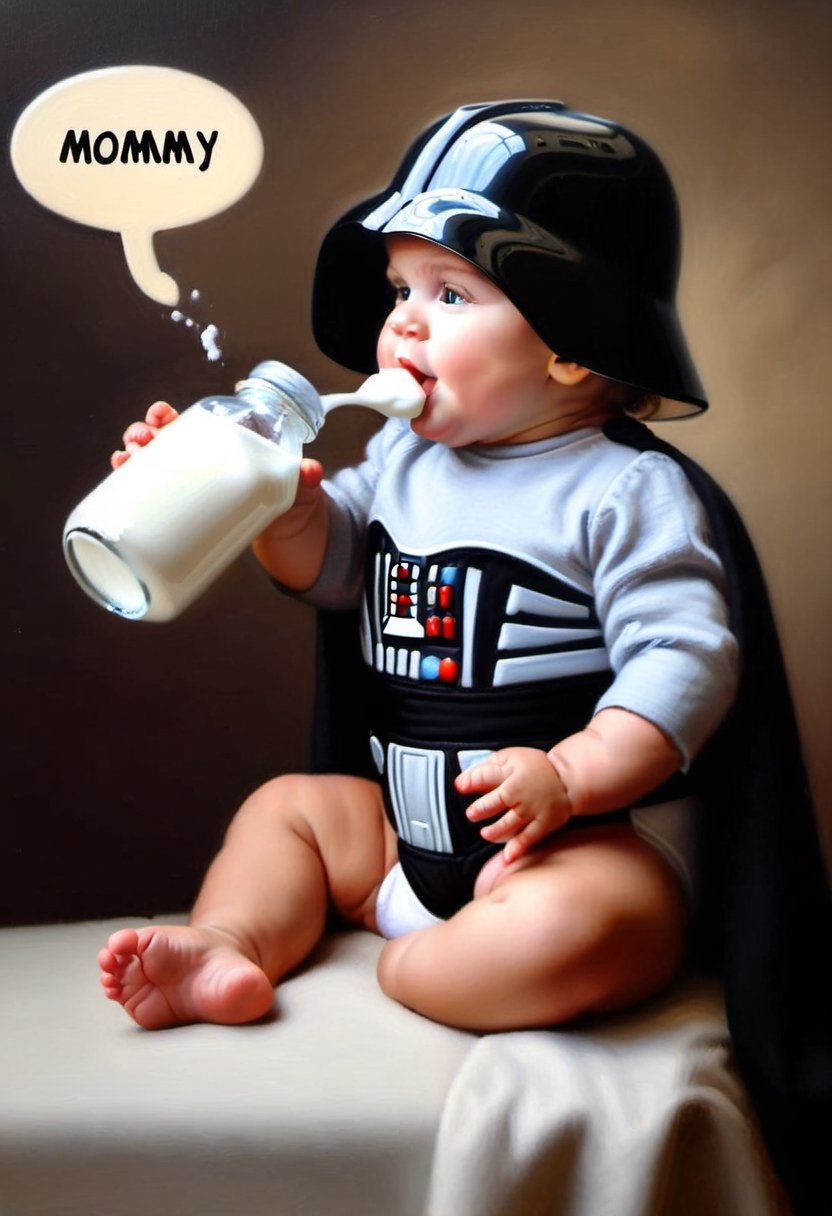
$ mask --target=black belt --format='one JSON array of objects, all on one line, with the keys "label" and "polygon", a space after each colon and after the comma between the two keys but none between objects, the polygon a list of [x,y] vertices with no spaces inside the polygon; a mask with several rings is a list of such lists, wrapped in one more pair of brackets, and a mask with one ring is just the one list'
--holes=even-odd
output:
[{"label": "black belt", "polygon": [[383,724],[383,735],[400,741],[415,742],[422,746],[469,747],[523,745],[549,748],[556,742],[583,728],[591,718],[598,700],[611,682],[612,672],[604,672],[479,690],[403,681],[375,672],[369,673],[369,716],[371,723]]}]

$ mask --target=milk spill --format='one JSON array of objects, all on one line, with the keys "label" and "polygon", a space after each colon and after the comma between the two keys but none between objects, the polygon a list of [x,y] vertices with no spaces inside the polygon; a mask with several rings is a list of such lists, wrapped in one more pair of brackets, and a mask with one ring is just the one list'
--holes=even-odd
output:
[{"label": "milk spill", "polygon": [[[220,362],[223,358],[223,352],[219,344],[220,330],[215,324],[210,323],[202,327],[200,322],[178,309],[173,309],[170,314],[171,319],[178,324],[184,324],[187,329],[198,329],[201,344],[207,358],[211,362]],[[195,289],[190,292],[189,300],[192,305],[198,305],[200,298],[200,292]]]}]

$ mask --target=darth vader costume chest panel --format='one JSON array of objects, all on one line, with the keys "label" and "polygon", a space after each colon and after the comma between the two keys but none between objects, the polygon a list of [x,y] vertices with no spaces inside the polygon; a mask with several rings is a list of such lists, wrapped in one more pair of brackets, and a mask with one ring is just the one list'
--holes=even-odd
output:
[{"label": "darth vader costume chest panel", "polygon": [[388,816],[399,837],[400,860],[420,898],[438,915],[448,915],[470,896],[477,871],[496,846],[486,844],[464,813],[470,799],[459,796],[453,783],[461,771],[502,746],[517,745],[549,748],[556,740],[583,727],[612,676],[601,627],[590,598],[551,573],[509,553],[470,545],[416,553],[402,550],[378,521],[370,526],[362,632],[364,657],[371,671],[370,690],[371,749],[384,790]]},{"label": "darth vader costume chest panel", "polygon": [[469,546],[441,549],[425,553],[403,552],[378,521],[370,525],[362,639],[365,660],[375,671],[410,689],[429,686],[471,691],[513,687],[517,685],[606,673],[609,680],[609,661],[601,629],[591,598],[552,573],[501,550]]}]

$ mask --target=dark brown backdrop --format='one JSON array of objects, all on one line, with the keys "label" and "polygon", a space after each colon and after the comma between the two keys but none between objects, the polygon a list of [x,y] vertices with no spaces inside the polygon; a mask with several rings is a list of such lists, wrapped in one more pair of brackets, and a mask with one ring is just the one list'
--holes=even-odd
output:
[{"label": "dark brown backdrop", "polygon": [[[0,7],[3,146],[21,109],[49,84],[91,68],[142,62],[180,67],[211,78],[242,98],[266,139],[265,171],[249,195],[218,218],[158,236],[159,261],[186,287],[201,290],[203,317],[223,330],[224,365],[209,365],[196,339],[134,287],[115,235],[76,225],[38,206],[0,164],[3,373],[2,645],[7,694],[4,828],[0,851],[0,921],[22,923],[79,916],[167,911],[185,907],[235,805],[267,775],[305,764],[311,684],[311,619],[302,607],[277,597],[248,556],[180,622],[156,627],[111,619],[78,592],[63,565],[59,537],[67,511],[100,476],[124,426],[159,395],[184,405],[209,390],[226,390],[261,357],[277,357],[300,368],[324,391],[356,382],[315,352],[308,327],[310,279],[317,245],[329,221],[370,187],[383,185],[407,140],[431,119],[463,102],[508,96],[560,97],[577,107],[614,116],[645,134],[664,156],[679,188],[687,232],[681,307],[712,401],[711,414],[665,432],[711,468],[733,494],[754,533],[769,575],[826,832],[832,805],[832,771],[826,719],[830,683],[828,525],[830,519],[828,369],[830,15],[822,0],[637,0],[624,6],[611,0],[422,0],[421,4],[271,0],[83,0],[66,7],[44,0],[6,0]],[[333,417],[317,448],[330,466],[355,457],[371,423],[357,412]]]}]

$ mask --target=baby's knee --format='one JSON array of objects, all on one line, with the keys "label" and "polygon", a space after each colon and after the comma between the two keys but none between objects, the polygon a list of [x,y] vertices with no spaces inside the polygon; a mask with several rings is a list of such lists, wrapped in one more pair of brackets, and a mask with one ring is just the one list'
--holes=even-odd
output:
[{"label": "baby's knee", "polygon": [[306,808],[314,803],[316,796],[316,783],[321,778],[301,773],[290,773],[277,776],[267,781],[246,798],[231,822],[230,831],[252,825],[266,826],[287,823],[302,819]]}]

